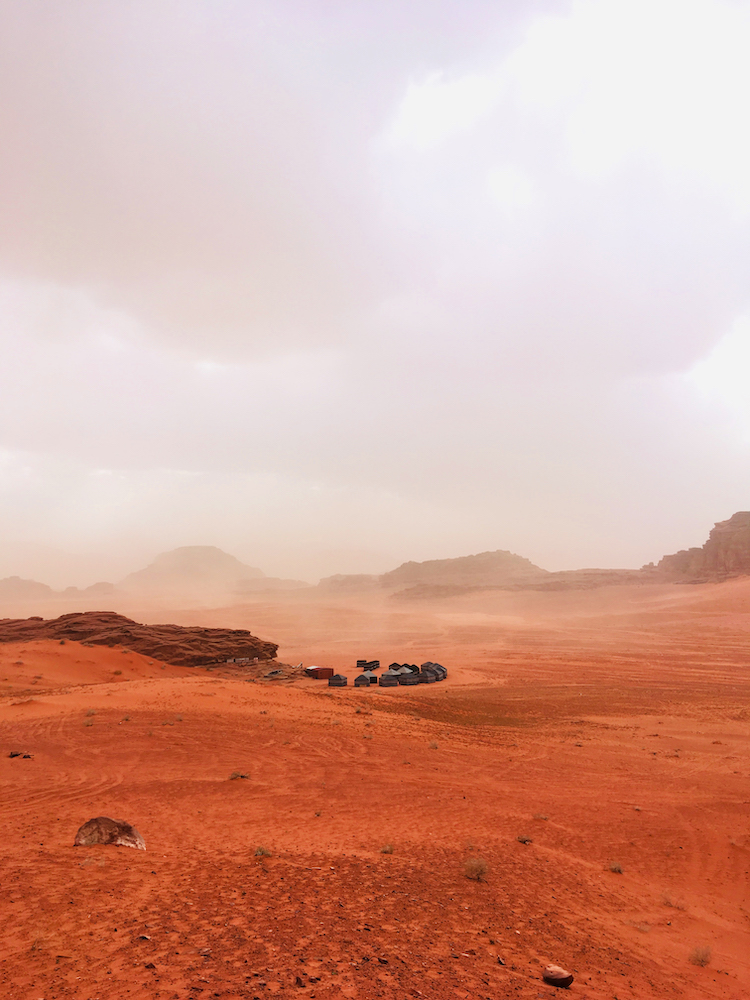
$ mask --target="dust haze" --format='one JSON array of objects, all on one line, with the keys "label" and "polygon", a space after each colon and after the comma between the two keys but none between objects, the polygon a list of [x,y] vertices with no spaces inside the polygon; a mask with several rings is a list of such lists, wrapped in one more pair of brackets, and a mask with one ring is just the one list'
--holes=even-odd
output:
[{"label": "dust haze", "polygon": [[749,481],[747,226],[750,150],[738,123],[748,118],[748,4],[695,2],[373,3],[174,2],[41,5],[8,0],[0,16],[3,150],[0,156],[0,428],[0,525],[5,543],[2,572],[75,587],[118,578],[179,545],[215,545],[274,576],[312,581],[334,573],[382,573],[402,562],[508,548],[553,571],[588,566],[635,567],[701,538],[706,525],[745,507]]}]

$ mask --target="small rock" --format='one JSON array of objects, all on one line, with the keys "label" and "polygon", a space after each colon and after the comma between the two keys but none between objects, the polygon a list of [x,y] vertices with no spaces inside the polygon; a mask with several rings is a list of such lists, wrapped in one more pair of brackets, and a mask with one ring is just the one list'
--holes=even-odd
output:
[{"label": "small rock", "polygon": [[118,846],[125,846],[142,850],[146,850],[144,839],[134,827],[124,821],[112,819],[108,817],[97,817],[88,821],[80,827],[75,837],[74,846],[90,846],[98,844],[112,844]]},{"label": "small rock", "polygon": [[145,968],[148,969],[154,969],[157,967],[152,963],[150,962],[145,964]]},{"label": "small rock", "polygon": [[498,964],[504,967],[506,963],[502,957],[498,956],[497,959]]},{"label": "small rock", "polygon": [[543,971],[543,980],[547,983],[556,987],[567,988],[572,984],[574,978],[572,974],[560,967],[555,965],[547,965]]}]

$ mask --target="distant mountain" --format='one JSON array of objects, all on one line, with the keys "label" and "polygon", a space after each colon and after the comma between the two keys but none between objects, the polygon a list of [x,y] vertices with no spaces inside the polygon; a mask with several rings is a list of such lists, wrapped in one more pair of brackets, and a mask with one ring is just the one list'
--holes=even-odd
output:
[{"label": "distant mountain", "polygon": [[125,577],[118,585],[118,589],[126,591],[152,592],[198,590],[232,589],[242,581],[262,579],[265,575],[260,569],[246,565],[234,557],[213,546],[185,546],[160,554],[148,566]]},{"label": "distant mountain", "polygon": [[84,596],[91,597],[101,597],[114,593],[114,586],[109,583],[98,583],[83,589],[69,587],[62,591],[56,591],[47,585],[33,580],[23,579],[17,576],[0,579],[0,599],[11,602],[41,600],[72,599]]},{"label": "distant mountain", "polygon": [[159,554],[150,565],[139,571],[130,574],[117,585],[123,592],[155,597],[187,597],[195,599],[244,596],[263,591],[295,590],[309,585],[301,581],[280,579],[266,576],[260,569],[246,565],[234,557],[214,546],[187,546]]},{"label": "distant mountain", "polygon": [[33,580],[23,579],[18,576],[12,576],[0,580],[0,599],[10,601],[19,601],[54,598],[60,596],[47,585]]},{"label": "distant mountain", "polygon": [[703,546],[680,551],[663,557],[655,568],[659,573],[675,578],[698,580],[722,579],[733,576],[750,574],[750,512],[742,511],[734,514],[728,520],[716,523]]},{"label": "distant mountain", "polygon": [[343,592],[381,589],[399,593],[405,596],[446,596],[470,589],[527,587],[543,583],[550,575],[547,571],[536,566],[527,559],[505,550],[500,550],[449,559],[405,563],[393,570],[379,576],[351,575],[338,575],[321,580],[319,586],[323,590]]},{"label": "distant mountain", "polygon": [[460,587],[495,586],[524,583],[540,582],[548,575],[547,571],[536,566],[527,559],[504,549],[456,558],[418,562],[407,562],[380,577],[381,586],[392,588],[418,586],[456,586]]}]

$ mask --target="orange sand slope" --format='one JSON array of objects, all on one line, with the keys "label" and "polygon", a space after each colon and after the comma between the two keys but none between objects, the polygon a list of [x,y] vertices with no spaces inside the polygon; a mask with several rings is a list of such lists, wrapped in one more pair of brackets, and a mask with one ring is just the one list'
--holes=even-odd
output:
[{"label": "orange sand slope", "polygon": [[[447,683],[414,689],[330,690],[319,681],[251,683],[216,671],[169,667],[124,651],[44,643],[0,645],[1,913],[0,996],[14,998],[348,997],[534,997],[555,995],[541,980],[542,967],[552,961],[576,973],[570,992],[582,998],[750,997],[750,580],[711,586],[620,588],[582,594],[484,594],[398,608],[384,600],[263,602],[201,614],[199,624],[246,628],[281,643],[280,659],[350,668],[357,656],[444,662],[452,672]],[[110,847],[72,848],[76,828],[96,814],[126,819],[145,836],[147,852]],[[463,863],[479,856],[487,862],[485,881],[467,880]],[[690,963],[691,951],[711,948],[705,968]],[[193,612],[171,619],[191,625]]]}]

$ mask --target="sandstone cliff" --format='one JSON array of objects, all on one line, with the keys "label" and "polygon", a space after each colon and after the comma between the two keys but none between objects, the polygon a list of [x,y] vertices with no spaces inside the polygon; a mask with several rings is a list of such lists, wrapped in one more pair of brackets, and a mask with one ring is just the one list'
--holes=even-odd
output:
[{"label": "sandstone cliff", "polygon": [[750,511],[736,512],[729,520],[716,523],[707,540],[703,546],[680,551],[662,558],[657,567],[660,572],[673,577],[693,579],[719,579],[733,576],[750,574]]},{"label": "sandstone cliff", "polygon": [[238,657],[263,660],[274,659],[278,645],[257,638],[248,631],[217,628],[185,627],[169,624],[145,626],[113,612],[70,613],[48,621],[39,617],[0,620],[0,642],[13,642],[48,639],[75,641],[92,645],[121,646],[163,662],[179,666],[202,666]]}]

